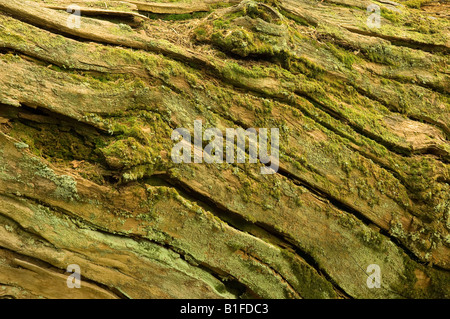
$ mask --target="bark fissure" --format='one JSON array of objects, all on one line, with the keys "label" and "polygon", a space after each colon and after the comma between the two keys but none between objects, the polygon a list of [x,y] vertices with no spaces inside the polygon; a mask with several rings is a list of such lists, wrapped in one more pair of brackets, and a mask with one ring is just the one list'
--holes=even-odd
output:
[{"label": "bark fissure", "polygon": [[[348,296],[342,288],[338,286],[336,282],[320,267],[313,257],[300,249],[294,240],[288,240],[285,234],[281,234],[277,232],[272,228],[265,224],[260,222],[252,222],[245,219],[239,214],[228,209],[220,203],[216,202],[211,198],[205,196],[197,192],[188,185],[168,177],[163,178],[173,185],[181,188],[196,201],[200,203],[205,203],[212,213],[214,214],[229,225],[239,231],[244,231],[235,223],[244,224],[249,230],[246,231],[252,235],[250,229],[255,228],[260,228],[267,232],[269,235],[274,237],[280,243],[275,243],[281,249],[287,249],[295,253],[319,274],[332,284],[334,289],[341,295]],[[233,222],[233,220],[237,220],[237,222]],[[255,231],[260,232],[260,229]],[[261,236],[260,239],[264,240]]]}]

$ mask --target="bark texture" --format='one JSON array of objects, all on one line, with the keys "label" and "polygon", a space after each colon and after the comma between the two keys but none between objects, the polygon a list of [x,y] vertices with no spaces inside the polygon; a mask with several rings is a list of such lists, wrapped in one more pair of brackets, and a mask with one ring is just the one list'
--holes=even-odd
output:
[{"label": "bark texture", "polygon": [[[381,16],[379,29],[367,25],[369,1],[346,0],[184,1],[165,3],[126,1],[34,1],[0,0],[0,297],[27,298],[450,298],[450,150],[449,3],[433,1],[377,1]],[[280,128],[280,168],[276,174],[260,175],[261,164],[173,164],[171,131],[182,126],[193,132],[194,120],[202,120],[204,128]],[[67,266],[79,264],[83,281],[80,289],[67,288]],[[366,268],[373,263],[381,268],[381,288],[368,288]],[[71,15],[63,10],[72,2],[81,6],[81,28],[71,28],[67,22]]]}]

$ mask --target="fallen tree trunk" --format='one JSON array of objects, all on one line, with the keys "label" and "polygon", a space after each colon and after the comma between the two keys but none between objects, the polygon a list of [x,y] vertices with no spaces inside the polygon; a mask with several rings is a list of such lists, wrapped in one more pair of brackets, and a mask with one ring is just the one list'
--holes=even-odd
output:
[{"label": "fallen tree trunk", "polygon": [[[448,19],[430,19],[424,11],[401,6],[385,1],[380,5],[382,27],[373,29],[359,22],[369,17],[364,3],[349,0],[253,2],[202,3],[200,7],[177,3],[146,6],[178,8],[169,14],[180,15],[205,8],[213,11],[203,18],[171,21],[146,19],[136,30],[119,23],[107,14],[104,21],[82,16],[79,29],[67,25],[68,13],[43,7],[39,1],[0,0],[0,287],[0,296],[21,298],[449,298],[450,160],[449,128]],[[171,157],[173,129],[184,127],[193,136],[195,120],[201,120],[204,128],[216,127],[225,134],[226,128],[278,128],[280,132],[279,168],[273,174],[261,175],[262,163],[174,163]],[[79,265],[82,276],[81,289],[70,289],[66,283],[68,265]],[[380,289],[368,287],[369,265],[379,265],[382,277]],[[96,15],[107,11],[95,6],[84,10]]]}]

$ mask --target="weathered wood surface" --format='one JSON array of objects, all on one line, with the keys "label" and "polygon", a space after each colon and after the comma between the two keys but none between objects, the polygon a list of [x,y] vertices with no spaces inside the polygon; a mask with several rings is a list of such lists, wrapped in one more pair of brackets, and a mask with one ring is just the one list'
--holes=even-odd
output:
[{"label": "weathered wood surface", "polygon": [[[80,29],[67,26],[68,13],[45,6],[65,7],[69,2],[0,0],[0,296],[19,298],[450,298],[450,191],[449,21],[442,14],[381,1],[381,28],[369,28],[366,23],[370,2],[347,0],[285,0],[264,2],[202,1],[210,12],[186,20],[185,11],[163,13],[180,14],[180,20],[145,19],[134,29],[117,21],[82,17]],[[202,119],[204,128],[280,128],[280,168],[275,175],[260,175],[260,164],[174,164],[170,158],[172,130],[182,126],[192,131],[194,120]],[[106,7],[92,1],[76,1],[83,8],[140,13],[135,2],[105,1]],[[68,289],[66,267],[72,263],[81,266],[82,289]],[[366,268],[375,263],[381,268],[381,289],[368,289]],[[192,8],[184,2],[160,7]]]}]

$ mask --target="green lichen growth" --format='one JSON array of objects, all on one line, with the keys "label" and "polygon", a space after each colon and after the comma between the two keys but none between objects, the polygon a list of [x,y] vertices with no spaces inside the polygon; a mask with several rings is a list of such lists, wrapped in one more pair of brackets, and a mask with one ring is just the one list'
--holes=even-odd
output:
[{"label": "green lichen growth", "polygon": [[35,175],[49,180],[53,182],[57,186],[53,194],[56,198],[65,200],[72,201],[79,198],[77,188],[77,183],[75,179],[71,176],[65,175],[58,175],[50,168],[37,160],[33,162],[35,162],[36,166],[36,170]]},{"label": "green lichen growth", "polygon": [[24,149],[29,148],[29,145],[23,142],[18,142],[14,144],[16,148],[20,149]]}]

